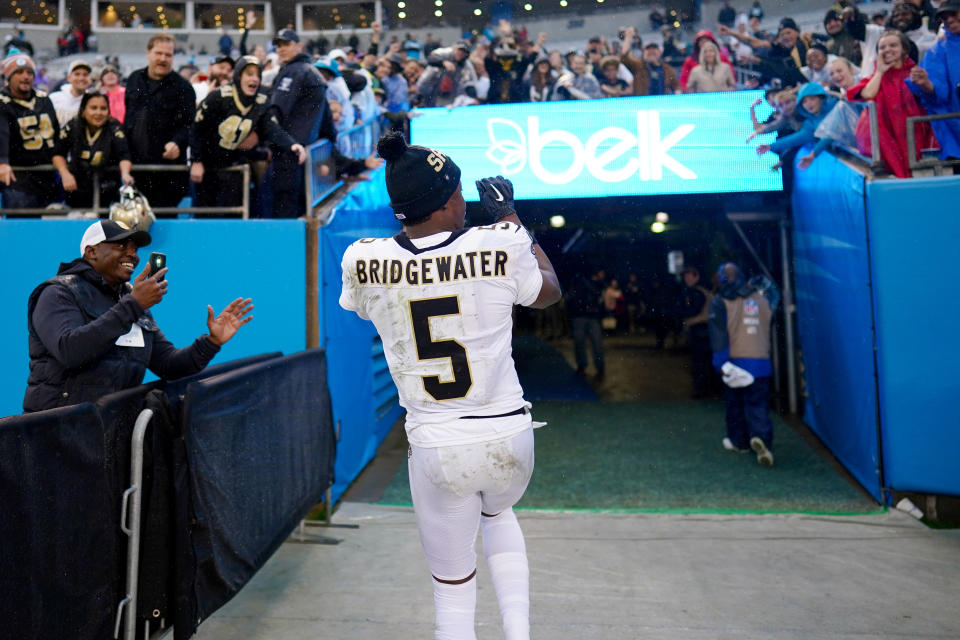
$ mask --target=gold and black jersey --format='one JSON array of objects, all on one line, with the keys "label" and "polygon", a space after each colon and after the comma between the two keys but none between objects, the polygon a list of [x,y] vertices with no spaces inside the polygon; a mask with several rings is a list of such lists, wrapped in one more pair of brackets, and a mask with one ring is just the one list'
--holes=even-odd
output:
[{"label": "gold and black jersey", "polygon": [[31,166],[50,163],[59,133],[59,128],[55,110],[53,104],[44,92],[36,91],[28,101],[14,98],[5,87],[0,93],[0,162],[16,166]]},{"label": "gold and black jersey", "polygon": [[112,117],[99,130],[91,130],[80,118],[75,118],[64,126],[60,133],[59,139],[55,147],[55,154],[66,158],[71,172],[75,174],[88,172],[117,166],[121,160],[130,160],[130,154],[126,138],[121,124]]},{"label": "gold and black jersey", "polygon": [[240,161],[244,155],[237,148],[255,131],[261,141],[288,148],[294,144],[294,140],[281,129],[276,117],[270,109],[267,94],[259,93],[251,100],[242,101],[234,84],[221,87],[204,98],[197,111],[190,138],[191,158],[213,167],[229,166]]}]

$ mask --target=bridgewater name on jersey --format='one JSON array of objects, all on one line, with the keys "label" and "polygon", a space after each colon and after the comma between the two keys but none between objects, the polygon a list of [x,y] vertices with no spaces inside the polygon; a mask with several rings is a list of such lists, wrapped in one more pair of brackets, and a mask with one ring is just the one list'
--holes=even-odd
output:
[{"label": "bridgewater name on jersey", "polygon": [[407,410],[406,428],[409,442],[426,447],[474,443],[509,436],[530,426],[530,417],[522,414],[493,420],[475,420],[479,416],[500,416],[526,406],[511,354],[513,305],[531,305],[538,296],[543,282],[528,232],[518,224],[502,223],[441,233],[413,240],[402,234],[392,238],[360,239],[347,248],[342,261],[343,281],[340,305],[373,322],[383,341],[386,358],[403,407]]}]

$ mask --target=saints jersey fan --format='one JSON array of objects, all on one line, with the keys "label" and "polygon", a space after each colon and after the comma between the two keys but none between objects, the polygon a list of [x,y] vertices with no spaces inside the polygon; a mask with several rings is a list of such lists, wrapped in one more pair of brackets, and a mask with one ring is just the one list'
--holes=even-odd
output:
[{"label": "saints jersey fan", "polygon": [[13,167],[29,167],[50,163],[59,131],[55,108],[46,93],[34,89],[35,67],[30,57],[17,52],[5,59],[2,64],[6,85],[0,92],[0,185],[3,208],[43,207],[59,198],[59,190],[50,171],[14,171]]},{"label": "saints jersey fan", "polygon": [[238,60],[231,83],[223,86],[209,94],[200,104],[190,133],[190,149],[192,162],[190,176],[195,185],[196,206],[237,206],[242,200],[242,179],[238,172],[220,172],[221,169],[257,159],[255,148],[260,141],[267,141],[281,153],[294,152],[302,165],[306,157],[305,150],[284,131],[269,106],[267,94],[260,92],[261,70],[258,59],[252,56],[243,56]]}]

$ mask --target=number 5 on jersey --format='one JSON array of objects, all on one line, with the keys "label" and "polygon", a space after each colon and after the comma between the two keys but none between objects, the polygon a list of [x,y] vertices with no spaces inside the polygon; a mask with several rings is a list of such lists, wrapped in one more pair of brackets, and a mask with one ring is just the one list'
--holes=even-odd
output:
[{"label": "number 5 on jersey", "polygon": [[472,379],[465,347],[455,340],[433,340],[430,329],[430,318],[442,316],[461,315],[459,301],[456,295],[436,298],[410,300],[409,305],[415,342],[419,361],[449,358],[453,375],[453,381],[441,382],[440,376],[421,376],[425,391],[435,400],[440,401],[457,399],[465,397],[472,386]]}]

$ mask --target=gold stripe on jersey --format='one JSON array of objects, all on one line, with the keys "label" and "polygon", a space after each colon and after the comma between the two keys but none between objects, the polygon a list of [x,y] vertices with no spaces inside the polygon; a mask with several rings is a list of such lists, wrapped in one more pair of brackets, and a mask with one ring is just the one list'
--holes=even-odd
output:
[{"label": "gold stripe on jersey", "polygon": [[414,258],[406,261],[395,259],[359,258],[355,262],[356,281],[360,285],[392,285],[403,284],[416,286],[476,279],[505,277],[509,255],[506,250],[478,250],[451,255]]}]

